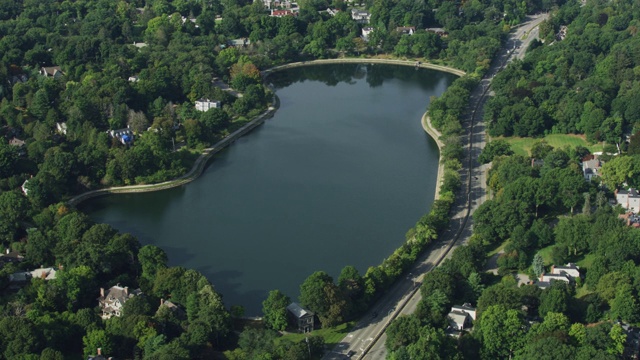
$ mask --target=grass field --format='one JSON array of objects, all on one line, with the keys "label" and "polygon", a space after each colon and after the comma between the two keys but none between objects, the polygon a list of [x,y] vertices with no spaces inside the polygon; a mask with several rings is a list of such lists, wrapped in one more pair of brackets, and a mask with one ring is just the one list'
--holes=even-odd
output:
[{"label": "grass field", "polygon": [[[332,328],[314,330],[310,335],[319,336],[323,337],[327,348],[332,348],[336,345],[346,336],[348,332],[355,324],[355,322],[348,322],[350,323],[345,323]],[[295,333],[287,333],[287,334],[277,339],[277,341],[283,341],[288,340],[296,343],[304,340],[309,334]]]},{"label": "grass field", "polygon": [[[592,144],[588,143],[583,136],[563,134],[552,134],[544,137],[544,139],[547,143],[555,148],[562,148],[566,146],[572,147],[583,146],[589,149],[592,153],[602,151],[603,147],[602,143]],[[541,140],[537,138],[503,137],[495,139],[503,139],[509,142],[514,152],[518,155],[529,156],[529,152],[533,144]]]}]

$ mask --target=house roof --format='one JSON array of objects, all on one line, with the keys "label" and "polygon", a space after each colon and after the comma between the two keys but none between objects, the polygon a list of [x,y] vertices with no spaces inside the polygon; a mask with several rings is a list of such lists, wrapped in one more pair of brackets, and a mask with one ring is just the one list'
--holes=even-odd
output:
[{"label": "house roof", "polygon": [[568,263],[564,266],[554,266],[555,269],[562,270],[579,270],[579,266],[573,263]]},{"label": "house roof", "polygon": [[10,140],[9,141],[9,145],[22,147],[23,146],[25,145],[25,141],[21,140],[16,137],[14,137]]},{"label": "house roof", "polygon": [[476,318],[476,308],[470,306],[470,304],[466,304],[462,305],[456,305],[452,306],[451,311],[452,312],[464,313],[468,314],[474,321]]},{"label": "house roof", "polygon": [[551,285],[551,283],[547,281],[539,281],[534,284],[538,286],[538,287],[544,290],[545,289],[549,288]]},{"label": "house roof", "polygon": [[57,72],[62,72],[60,66],[54,66],[50,67],[42,67],[42,69],[44,73],[44,75],[50,76],[54,76]]},{"label": "house roof", "polygon": [[617,190],[617,194],[623,195],[627,195],[630,197],[639,197],[639,195],[636,189],[634,188],[629,188],[627,189],[621,189]]},{"label": "house roof", "polygon": [[301,318],[309,315],[313,316],[314,314],[297,303],[294,302],[287,306],[287,310],[292,313],[292,314],[298,318]]},{"label": "house roof", "polygon": [[14,262],[23,261],[25,257],[18,252],[14,251],[9,251],[8,248],[5,254],[0,254],[0,261],[10,262]]},{"label": "house roof", "polygon": [[460,311],[451,311],[447,316],[457,324],[459,328],[463,328],[468,315],[467,313]]},{"label": "house roof", "polygon": [[30,272],[31,276],[34,278],[39,278],[47,280],[51,280],[56,278],[56,269],[50,267],[48,268],[42,268],[36,269]]}]

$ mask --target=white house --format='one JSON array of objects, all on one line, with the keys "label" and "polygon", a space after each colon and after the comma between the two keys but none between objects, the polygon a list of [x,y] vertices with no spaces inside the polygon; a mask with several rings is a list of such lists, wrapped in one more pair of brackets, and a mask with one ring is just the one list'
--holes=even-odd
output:
[{"label": "white house", "polygon": [[635,213],[640,213],[640,196],[637,191],[637,190],[633,188],[626,189],[628,190],[622,189],[615,191],[616,199],[617,203],[621,205],[624,208]]},{"label": "white house", "polygon": [[403,35],[413,35],[415,32],[415,28],[414,26],[410,26],[406,27],[405,26],[401,27],[397,27],[395,31]]},{"label": "white house", "polygon": [[220,101],[211,100],[203,98],[196,100],[195,105],[196,110],[201,111],[206,111],[213,108],[218,108],[222,107]]},{"label": "white house", "polygon": [[551,267],[551,274],[560,275],[564,275],[570,278],[571,279],[579,278],[580,276],[579,268],[576,264],[570,263],[569,263],[564,266],[555,266],[555,265]]},{"label": "white house", "polygon": [[563,281],[567,283],[570,283],[570,279],[567,275],[563,274],[559,274],[545,273],[546,274],[541,274],[540,277],[539,281],[542,282],[547,282],[552,283],[550,282],[554,280],[559,281]]},{"label": "white house", "polygon": [[476,309],[470,306],[470,304],[466,303],[461,306],[457,305],[452,307],[448,315],[449,325],[451,329],[458,331],[466,329],[470,327],[472,321],[476,320]]},{"label": "white house", "polygon": [[114,138],[118,139],[123,145],[128,145],[132,144],[134,139],[134,135],[132,131],[128,128],[124,128],[122,129],[114,130],[110,130],[106,132],[113,138]]},{"label": "white house", "polygon": [[56,123],[56,130],[60,133],[64,135],[68,134],[67,133],[67,126],[66,122],[62,122],[60,123]]},{"label": "white house", "polygon": [[139,81],[139,77],[136,75],[132,76],[131,75],[128,79],[129,82],[137,82]]},{"label": "white house", "polygon": [[369,36],[374,30],[374,28],[372,27],[363,27],[362,30],[362,37],[364,41],[368,41],[369,40]]}]

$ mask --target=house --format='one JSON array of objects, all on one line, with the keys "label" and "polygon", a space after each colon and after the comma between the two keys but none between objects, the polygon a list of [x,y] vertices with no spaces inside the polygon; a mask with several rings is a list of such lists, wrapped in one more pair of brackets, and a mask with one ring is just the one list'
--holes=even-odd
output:
[{"label": "house", "polygon": [[134,139],[134,135],[132,131],[128,128],[124,128],[124,129],[115,130],[111,130],[107,131],[107,135],[108,134],[113,138],[117,139],[124,145],[130,145],[132,144]]},{"label": "house", "polygon": [[228,40],[227,43],[230,46],[240,47],[244,47],[248,45],[250,45],[250,39],[246,38],[240,38],[236,39]]},{"label": "house", "polygon": [[136,75],[132,76],[131,75],[128,79],[129,82],[137,82],[139,81],[139,77]]},{"label": "house", "polygon": [[355,9],[351,9],[351,16],[353,20],[360,24],[368,24],[371,18],[371,14],[365,11],[360,10],[353,8]]},{"label": "house", "polygon": [[186,314],[184,310],[177,305],[172,302],[168,300],[165,300],[161,298],[160,301],[160,305],[157,311],[158,313],[161,309],[165,308],[169,309],[178,319],[186,319]]},{"label": "house", "polygon": [[334,16],[339,12],[341,11],[339,9],[335,9],[327,8],[326,11],[329,15],[333,17]]},{"label": "house", "polygon": [[590,182],[593,177],[598,177],[603,163],[599,160],[597,155],[590,155],[582,159],[582,167],[584,176],[586,180]]},{"label": "house", "polygon": [[143,42],[134,42],[133,45],[139,49],[140,49],[147,46],[147,44]]},{"label": "house", "polygon": [[119,284],[112,287],[105,292],[105,288],[100,288],[100,296],[98,299],[102,313],[101,317],[106,320],[114,316],[119,317],[122,313],[122,309],[125,303],[130,299],[136,296],[142,295],[142,291],[138,289],[130,291],[128,287],[121,287]]},{"label": "house", "polygon": [[433,27],[435,28],[426,28],[425,30],[428,32],[434,33],[439,36],[442,37],[447,37],[448,35],[448,33],[442,28],[437,28]]},{"label": "house", "polygon": [[564,274],[562,274],[542,273],[540,276],[539,282],[547,282],[551,283],[553,281],[563,281],[567,283],[571,282],[571,278]]},{"label": "house", "polygon": [[297,328],[299,332],[305,333],[310,332],[314,329],[314,315],[313,313],[294,302],[287,306],[287,310],[291,323]]},{"label": "house", "polygon": [[47,281],[52,280],[56,278],[56,269],[50,267],[48,268],[42,268],[36,269],[32,271],[27,271],[17,272],[9,275],[10,289],[17,289],[23,286],[33,278],[38,278],[43,279]]},{"label": "house", "polygon": [[364,41],[368,41],[369,40],[369,36],[374,30],[374,28],[372,27],[363,27],[362,30],[362,37]]},{"label": "house", "polygon": [[11,251],[10,249],[6,249],[4,254],[0,254],[0,265],[3,265],[7,263],[18,263],[24,261],[24,256],[19,253],[20,252]]},{"label": "house", "polygon": [[557,266],[553,265],[551,268],[551,274],[560,275],[565,275],[571,279],[579,278],[580,276],[579,268],[576,264],[572,263],[569,263],[564,266]]},{"label": "house", "polygon": [[476,309],[470,306],[470,304],[466,303],[461,306],[452,306],[451,310],[448,315],[449,326],[452,330],[459,331],[466,329],[472,326],[472,321],[476,320]]},{"label": "house", "polygon": [[60,123],[56,123],[56,129],[58,133],[65,135],[67,134],[67,126],[66,122],[62,122]]},{"label": "house", "polygon": [[14,137],[8,142],[10,146],[22,147],[25,145],[25,141],[22,140],[17,138],[18,137]]},{"label": "house", "polygon": [[556,36],[557,40],[561,41],[565,39],[567,34],[567,30],[568,30],[567,26],[563,25],[562,25],[559,30],[558,34],[556,34]]},{"label": "house", "polygon": [[203,111],[203,112],[213,108],[219,108],[221,107],[221,103],[220,101],[212,100],[214,101],[204,98],[195,101],[195,109],[199,111]]},{"label": "house", "polygon": [[538,159],[532,158],[531,161],[531,167],[542,167],[544,164],[544,160],[542,159]]},{"label": "house", "polygon": [[56,278],[57,269],[56,271],[56,269],[52,267],[47,267],[49,268],[39,268],[34,270],[30,272],[31,278],[38,278],[46,280],[52,280]]},{"label": "house", "polygon": [[270,16],[273,17],[295,16],[299,15],[298,14],[298,13],[292,10],[284,9],[286,10],[273,10],[272,8]]},{"label": "house", "polygon": [[28,185],[29,179],[26,179],[21,186],[21,190],[25,196],[28,196],[29,188],[28,190]]},{"label": "house", "polygon": [[625,189],[615,190],[616,202],[621,205],[624,209],[628,210],[636,214],[640,212],[640,196],[635,188],[630,188],[626,190]]},{"label": "house", "polygon": [[54,66],[50,67],[42,67],[39,71],[40,75],[47,77],[59,78],[60,77],[64,75],[64,74],[59,66]]},{"label": "house", "polygon": [[397,27],[395,31],[403,35],[413,35],[415,32],[415,28],[414,26],[411,26],[407,27]]}]

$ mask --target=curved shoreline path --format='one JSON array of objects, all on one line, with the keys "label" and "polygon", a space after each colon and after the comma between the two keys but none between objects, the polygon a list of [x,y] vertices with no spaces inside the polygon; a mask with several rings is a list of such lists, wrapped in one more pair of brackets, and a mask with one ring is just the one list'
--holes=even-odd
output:
[{"label": "curved shoreline path", "polygon": [[[273,104],[267,110],[228,136],[211,147],[204,149],[201,155],[197,158],[192,167],[186,174],[174,179],[159,183],[111,187],[88,191],[73,197],[66,202],[70,205],[75,206],[86,200],[99,196],[130,193],[137,193],[159,191],[184,185],[198,178],[203,172],[208,162],[213,156],[256,127],[272,116],[279,107],[279,100],[274,93]],[[418,67],[451,73],[460,76],[466,75],[464,71],[444,66],[407,60],[352,58],[342,59],[325,59],[292,63],[264,70],[262,73],[264,77],[274,72],[296,67],[329,64],[355,63],[368,64],[372,63]],[[441,134],[433,128],[425,112],[421,121],[423,128],[434,140],[438,146],[440,153],[443,145],[439,138]],[[439,161],[434,201],[439,198],[439,187],[443,173],[443,163]]]}]

